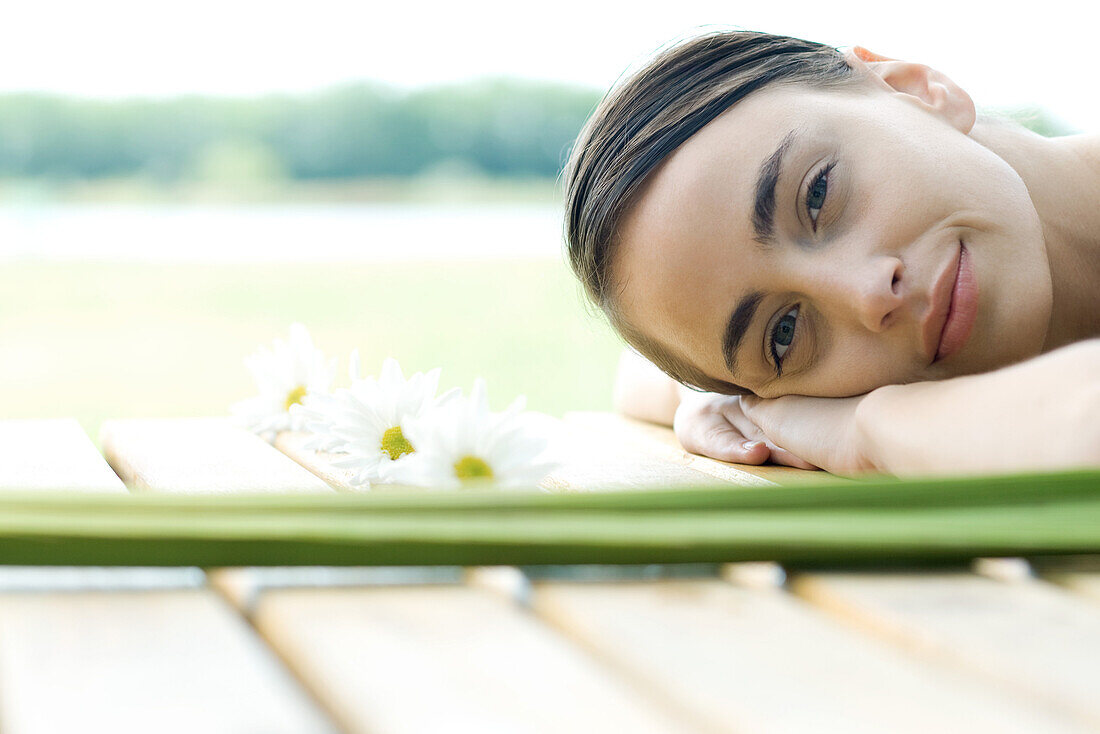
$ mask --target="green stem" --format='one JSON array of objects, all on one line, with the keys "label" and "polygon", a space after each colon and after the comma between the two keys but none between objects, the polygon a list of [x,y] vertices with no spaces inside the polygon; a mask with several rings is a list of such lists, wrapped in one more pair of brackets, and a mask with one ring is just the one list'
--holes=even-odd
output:
[{"label": "green stem", "polygon": [[951,508],[609,512],[599,511],[561,513],[544,511],[399,513],[261,512],[251,515],[209,513],[181,517],[177,512],[93,514],[55,509],[47,513],[22,509],[0,517],[0,561],[7,563],[150,565],[364,565],[713,562],[755,560],[805,561],[962,558],[986,555],[1100,553],[1100,499],[1039,505]]}]

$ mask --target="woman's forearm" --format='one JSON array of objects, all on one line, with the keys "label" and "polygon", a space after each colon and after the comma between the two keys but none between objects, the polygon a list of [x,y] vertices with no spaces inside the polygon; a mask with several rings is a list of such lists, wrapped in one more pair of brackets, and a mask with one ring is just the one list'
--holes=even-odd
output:
[{"label": "woman's forearm", "polygon": [[680,402],[681,386],[648,361],[632,350],[624,349],[619,362],[613,390],[613,402],[615,411],[631,417],[670,426]]},{"label": "woman's forearm", "polygon": [[1063,469],[1081,466],[1100,467],[1100,339],[1081,342],[994,372],[939,381],[887,386],[871,391],[856,409],[856,425],[866,457],[876,469],[898,475],[978,473]]}]

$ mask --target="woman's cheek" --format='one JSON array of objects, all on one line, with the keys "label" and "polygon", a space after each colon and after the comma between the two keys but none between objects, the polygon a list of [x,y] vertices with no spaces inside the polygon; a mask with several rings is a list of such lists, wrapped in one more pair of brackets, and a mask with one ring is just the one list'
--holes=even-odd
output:
[{"label": "woman's cheek", "polygon": [[894,384],[912,381],[912,376],[902,369],[886,354],[864,346],[846,346],[842,344],[831,350],[830,355],[808,371],[802,384],[793,387],[787,393],[818,397],[838,398],[864,394],[886,384]]}]

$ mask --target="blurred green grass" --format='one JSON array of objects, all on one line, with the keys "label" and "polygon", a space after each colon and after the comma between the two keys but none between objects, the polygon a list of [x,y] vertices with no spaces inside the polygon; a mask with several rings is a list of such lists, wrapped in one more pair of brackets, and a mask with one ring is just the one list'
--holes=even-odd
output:
[{"label": "blurred green grass", "polygon": [[441,388],[469,387],[476,376],[487,379],[492,407],[500,410],[518,394],[528,395],[528,407],[555,415],[574,409],[608,409],[619,343],[603,322],[590,315],[565,264],[555,260],[428,262],[424,263],[227,265],[82,262],[19,262],[0,265],[0,379],[7,389],[2,418],[75,416],[94,439],[103,420],[118,417],[162,417],[227,414],[230,403],[255,394],[243,357],[285,332],[293,320],[307,324],[319,348],[339,359],[338,384],[347,384],[347,355],[358,347],[365,373],[376,373],[385,357],[396,356],[406,373],[442,366]]}]

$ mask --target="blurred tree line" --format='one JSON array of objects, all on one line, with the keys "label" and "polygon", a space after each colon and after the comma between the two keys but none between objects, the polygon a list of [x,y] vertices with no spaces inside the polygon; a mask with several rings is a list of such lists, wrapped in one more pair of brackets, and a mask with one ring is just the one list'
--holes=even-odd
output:
[{"label": "blurred tree line", "polygon": [[[458,178],[467,175],[550,179],[559,173],[570,144],[600,97],[600,91],[550,83],[497,79],[406,92],[363,82],[309,94],[237,98],[184,97],[167,99],[92,100],[40,94],[0,95],[0,178],[31,178],[61,180],[137,177],[157,182],[259,180],[330,180],[364,178],[401,178],[441,172]],[[989,111],[1013,119],[1047,136],[1070,132],[1069,128],[1041,108]]]},{"label": "blurred tree line", "polygon": [[556,84],[509,80],[483,81],[404,92],[373,84],[359,83],[308,94],[239,98],[183,97],[167,99],[94,100],[28,93],[0,95],[0,177],[68,179],[89,179],[140,176],[163,182],[200,179],[252,178],[329,179],[412,176],[441,170],[447,173],[523,177],[554,177],[559,173],[570,144],[601,95],[598,91]]}]

